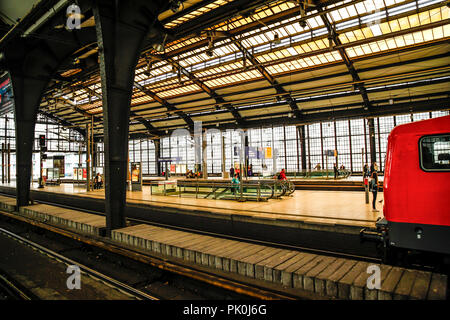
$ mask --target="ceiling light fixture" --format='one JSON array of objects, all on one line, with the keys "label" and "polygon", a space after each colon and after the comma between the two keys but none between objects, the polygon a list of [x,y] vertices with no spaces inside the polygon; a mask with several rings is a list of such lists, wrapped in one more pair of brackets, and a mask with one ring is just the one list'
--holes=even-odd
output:
[{"label": "ceiling light fixture", "polygon": [[[257,22],[258,22],[264,26],[271,32],[274,34],[274,39],[273,37],[272,43],[276,44],[280,44],[281,42],[281,41],[277,32],[274,31],[270,28],[263,22],[261,20],[257,20]],[[253,17],[252,20],[254,20]]]},{"label": "ceiling light fixture", "polygon": [[165,44],[168,34],[165,34],[165,35],[162,42],[157,42],[153,44],[152,45],[153,48],[158,52],[164,52],[165,50]]},{"label": "ceiling light fixture", "polygon": [[181,1],[177,0],[172,0],[170,4],[170,8],[174,14],[175,13],[178,12],[180,8],[182,5]]},{"label": "ceiling light fixture", "polygon": [[205,52],[207,56],[212,57],[214,53],[213,46],[213,41],[212,37],[208,37],[208,47],[206,51]]},{"label": "ceiling light fixture", "polygon": [[177,74],[178,80],[180,84],[182,84],[181,73],[181,68],[179,68]]},{"label": "ceiling light fixture", "polygon": [[280,44],[281,42],[281,41],[279,37],[278,33],[274,32],[274,36],[273,43],[276,44]]},{"label": "ceiling light fixture", "polygon": [[152,63],[151,61],[147,61],[146,71],[145,69],[144,74],[148,76],[148,77],[152,76],[151,71],[150,71],[152,67]]},{"label": "ceiling light fixture", "polygon": [[332,49],[333,47],[333,39],[332,35],[330,35],[328,36],[329,44],[329,49]]},{"label": "ceiling light fixture", "polygon": [[247,67],[246,62],[247,62],[246,55],[244,51],[242,51],[243,56],[243,60],[242,62],[244,71]]}]

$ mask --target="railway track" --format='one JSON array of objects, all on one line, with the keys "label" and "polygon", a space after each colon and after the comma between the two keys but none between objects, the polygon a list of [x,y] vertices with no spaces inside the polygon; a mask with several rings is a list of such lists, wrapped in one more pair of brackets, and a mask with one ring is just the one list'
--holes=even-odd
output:
[{"label": "railway track", "polygon": [[2,270],[0,270],[0,300],[34,300],[38,298],[24,287],[8,274]]},{"label": "railway track", "polygon": [[[115,289],[122,293],[127,295],[131,298],[138,300],[159,300],[159,298],[143,291],[136,289],[124,283],[114,279],[85,265],[78,261],[75,261],[43,246],[6,229],[0,227],[0,234],[6,235],[7,237],[15,240],[22,244],[27,246],[35,250],[51,259],[64,264],[67,266],[77,265],[80,269],[81,273],[99,281],[113,289]],[[17,296],[25,300],[31,300],[33,297],[23,289],[14,284],[15,281],[8,278],[0,274],[0,281],[13,292]]]},{"label": "railway track", "polygon": [[[177,299],[229,299],[240,300],[244,299],[281,300],[286,300],[304,298],[298,295],[286,293],[233,279],[229,279],[196,269],[192,269],[188,266],[182,266],[172,262],[145,255],[135,251],[115,246],[106,239],[102,242],[87,238],[66,230],[58,230],[54,227],[48,226],[43,227],[38,223],[27,224],[31,222],[20,219],[16,223],[21,223],[30,232],[36,232],[28,229],[41,230],[37,233],[55,235],[59,238],[67,238],[75,243],[91,248],[101,255],[112,255],[112,260],[120,259],[119,267],[135,263],[142,265],[142,268],[156,270],[163,273],[161,282],[168,286],[173,286],[177,289],[189,294],[185,296],[178,296]],[[49,254],[69,265],[82,265],[82,270],[114,286],[118,285],[117,289],[132,294],[136,290],[136,299],[143,300],[171,299],[171,297],[164,296],[157,293],[143,291],[116,280],[111,276],[94,270],[94,266],[88,267],[79,262],[66,257],[59,253],[55,252],[3,228],[0,228],[0,234],[4,233],[22,242],[27,243],[44,253],[49,252]],[[205,292],[206,296],[201,295],[195,296],[189,293],[193,292]],[[144,280],[136,285],[143,286],[152,281]],[[63,251],[73,253],[75,249],[71,247]],[[11,214],[2,212],[11,218]],[[96,264],[103,263],[99,260]],[[167,288],[162,291],[167,292]],[[139,293],[143,294],[140,298]]]}]

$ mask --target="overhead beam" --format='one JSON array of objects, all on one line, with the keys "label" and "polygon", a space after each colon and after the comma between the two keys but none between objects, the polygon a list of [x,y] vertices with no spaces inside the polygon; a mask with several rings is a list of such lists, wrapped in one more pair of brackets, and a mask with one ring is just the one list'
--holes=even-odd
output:
[{"label": "overhead beam", "polygon": [[338,51],[342,58],[354,82],[358,82],[356,85],[363,99],[365,108],[367,110],[371,109],[371,104],[369,99],[365,88],[352,62],[348,56],[346,50],[342,47],[342,43],[339,38],[337,32],[334,27],[330,22],[326,14],[323,10],[318,0],[313,0],[313,2],[316,6],[322,20],[327,28],[329,40],[334,42]]},{"label": "overhead beam", "polygon": [[178,109],[166,100],[158,96],[157,94],[141,85],[138,82],[134,82],[134,87],[136,88],[159,103],[169,111],[172,111],[185,121],[185,122],[192,131],[194,128],[194,123],[190,117],[184,112]]},{"label": "overhead beam", "polygon": [[[446,53],[423,57],[409,60],[386,64],[387,65],[379,65],[371,67],[358,69],[359,74],[360,73],[379,70],[387,68],[403,66],[432,60],[450,57],[450,52],[446,52]],[[292,81],[283,83],[284,86],[288,86],[310,82],[326,80],[334,78],[338,78],[349,74],[346,72],[338,72],[340,73],[329,74],[321,76]],[[225,99],[227,96],[240,95],[257,91],[263,91],[269,89],[271,86],[266,86],[262,87],[258,87],[257,89],[243,90],[222,94]],[[185,101],[191,103],[202,103],[200,102],[210,99],[208,98],[200,98],[196,99],[192,99]],[[390,77],[394,77],[400,76],[404,79],[408,78],[408,73],[403,73],[397,74],[391,74]],[[149,111],[159,109],[159,107],[151,107],[142,109],[140,111]],[[366,78],[362,81],[366,83],[378,78]],[[330,65],[325,66],[320,66],[314,70],[321,70],[319,69],[330,67]],[[417,70],[417,72],[427,72],[432,69],[423,69],[421,70]],[[292,74],[297,74],[308,71],[310,70],[301,70]],[[196,93],[192,93],[185,95],[186,98]],[[332,64],[333,66],[342,63],[341,61]],[[358,91],[350,94],[353,95],[359,95]],[[361,62],[365,60],[357,60]],[[248,83],[252,83],[252,81],[247,82]],[[260,81],[259,79],[254,81]],[[341,83],[336,85],[342,85]],[[293,95],[293,92],[289,93]]]},{"label": "overhead beam", "polygon": [[230,112],[233,116],[237,124],[243,125],[245,121],[236,109],[231,105],[233,104],[228,103],[219,95],[212,89],[207,86],[204,82],[199,79],[192,73],[183,67],[177,62],[172,58],[168,57],[164,57],[165,60],[180,71],[184,75],[188,78],[199,87],[219,104],[220,104]]},{"label": "overhead beam", "polygon": [[[272,115],[267,115],[268,118],[259,120],[247,121],[244,128],[254,128],[263,126],[290,125],[299,125],[310,124],[324,121],[328,121],[361,118],[370,118],[403,114],[423,112],[429,112],[441,110],[450,110],[450,97],[437,99],[427,100],[389,104],[375,107],[371,110],[365,110],[363,106],[349,109],[346,105],[336,106],[328,111],[316,112],[309,113],[305,112],[303,118],[300,120],[296,118],[276,117]],[[229,123],[221,125],[218,129],[224,130],[227,129],[236,129],[235,125]],[[212,125],[202,124],[204,128],[215,127]]]},{"label": "overhead beam", "polygon": [[[137,121],[143,125],[148,131],[150,135],[159,136],[163,133],[153,126],[145,119],[134,112],[130,110],[130,117],[133,117]],[[84,116],[89,117],[89,118],[94,117],[94,122],[102,121],[102,119],[76,106],[72,101],[59,97],[56,99],[61,99],[69,103],[74,110],[78,112]],[[83,87],[79,86],[74,88],[77,90],[83,90],[87,92],[87,93],[96,97],[102,102],[102,95],[93,90],[86,86]]]},{"label": "overhead beam", "polygon": [[265,68],[259,62],[242,44],[241,42],[237,40],[233,35],[227,35],[232,41],[235,46],[243,53],[245,59],[247,59],[256,67],[259,72],[272,86],[281,97],[286,100],[294,114],[295,117],[301,118],[301,113],[296,102],[292,98],[291,96]]},{"label": "overhead beam", "polygon": [[37,112],[48,118],[54,120],[64,127],[69,127],[75,131],[76,131],[82,135],[84,137],[86,133],[85,130],[82,129],[65,120],[58,117],[50,113],[46,112],[42,110],[40,110]]},{"label": "overhead beam", "polygon": [[240,15],[244,12],[252,10],[261,6],[265,5],[269,2],[265,0],[236,0],[228,3],[206,13],[201,15],[198,17],[188,21],[175,29],[173,32],[178,38],[185,37],[191,34],[198,32],[200,28],[203,30],[215,25],[231,17],[236,15]]}]

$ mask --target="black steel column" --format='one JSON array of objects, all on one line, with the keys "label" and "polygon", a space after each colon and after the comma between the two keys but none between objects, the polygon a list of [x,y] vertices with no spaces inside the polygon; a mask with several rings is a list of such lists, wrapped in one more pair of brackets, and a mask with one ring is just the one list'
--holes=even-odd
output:
[{"label": "black steel column", "polygon": [[322,122],[320,122],[320,138],[321,152],[321,156],[322,168],[328,170],[328,168],[325,168],[324,156],[323,141],[323,133]]},{"label": "black steel column", "polygon": [[371,163],[376,162],[376,144],[375,135],[374,120],[375,119],[372,118],[368,119],[369,134],[369,138]]},{"label": "black steel column", "polygon": [[9,72],[14,96],[14,101],[16,141],[16,178],[17,206],[27,205],[29,200],[32,159],[32,153],[34,141],[34,132],[37,114],[42,96],[47,85],[63,60],[68,58],[74,51],[93,41],[93,32],[87,28],[76,30],[70,32],[63,28],[57,30],[53,28],[53,24],[48,23],[39,28],[40,34],[45,35],[51,34],[51,40],[46,37],[12,37],[4,48],[4,59],[2,59],[0,68],[4,67]]},{"label": "black steel column", "polygon": [[349,142],[350,160],[350,171],[353,172],[353,159],[352,142],[351,124],[351,123],[350,119],[348,119],[349,137]]},{"label": "black steel column", "polygon": [[[311,171],[311,155],[310,146],[311,140],[310,142],[309,126],[307,126],[308,145],[308,155],[309,159],[308,164],[308,170]],[[305,134],[305,139],[303,140],[306,140],[306,136]]]},{"label": "black steel column", "polygon": [[157,176],[161,176],[161,166],[159,160],[159,159],[161,156],[161,150],[160,143],[160,139],[156,139],[154,140],[155,150],[155,160],[156,172]]},{"label": "black steel column", "polygon": [[15,121],[16,143],[16,202],[18,207],[28,205],[30,189],[30,185],[32,161],[32,155],[34,140],[34,133],[37,114],[38,109],[43,91],[48,83],[48,79],[43,79],[27,77],[16,70],[11,70],[10,75],[14,94],[15,106]]},{"label": "black steel column", "polygon": [[303,125],[297,127],[300,141],[301,161],[301,165],[302,171],[306,171],[307,170],[306,155],[306,146],[305,137],[306,139],[305,130],[305,126]]},{"label": "black steel column", "polygon": [[[2,184],[5,183],[5,143],[2,143],[1,145],[2,161]],[[6,137],[6,135],[4,136]],[[4,139],[6,140],[6,138]]]},{"label": "black steel column", "polygon": [[242,177],[248,177],[249,158],[249,131],[247,130],[243,131],[245,132],[244,151],[244,169],[243,167],[244,172],[241,172]]},{"label": "black steel column", "polygon": [[105,156],[105,208],[107,235],[113,230],[125,226],[125,213],[128,143],[130,105],[136,66],[145,40],[157,18],[158,13],[157,2],[140,0],[132,1],[114,1],[100,0],[95,3],[94,10],[97,38],[99,49],[103,109]]},{"label": "black steel column", "polygon": [[333,121],[334,128],[334,132],[335,148],[336,152],[335,161],[336,165],[339,169],[339,166],[340,168],[338,160],[339,158],[338,151],[338,147],[337,134],[336,121]]}]

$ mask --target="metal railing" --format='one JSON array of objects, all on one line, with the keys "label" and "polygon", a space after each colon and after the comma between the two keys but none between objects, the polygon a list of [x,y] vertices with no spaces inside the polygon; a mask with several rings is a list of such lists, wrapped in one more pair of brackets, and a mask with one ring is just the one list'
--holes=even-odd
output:
[{"label": "metal railing", "polygon": [[230,182],[222,181],[200,180],[196,179],[191,181],[183,180],[171,181],[170,183],[164,182],[150,182],[151,194],[160,195],[178,195],[180,198],[183,195],[195,195],[195,198],[214,199],[221,199],[243,201],[251,200],[258,201],[267,201],[268,199],[279,198],[292,195],[295,190],[295,186],[292,182],[284,180],[266,180],[262,181],[254,180],[243,180],[238,184],[234,184]]}]

